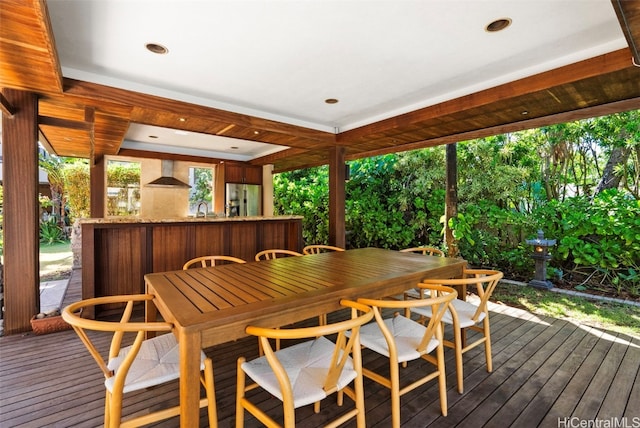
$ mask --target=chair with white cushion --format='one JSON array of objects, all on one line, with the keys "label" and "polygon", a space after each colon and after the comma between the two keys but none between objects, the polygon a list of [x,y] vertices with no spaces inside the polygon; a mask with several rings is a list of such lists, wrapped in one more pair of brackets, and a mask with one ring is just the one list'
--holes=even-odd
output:
[{"label": "chair with white cushion", "polygon": [[[266,355],[247,362],[244,357],[238,358],[237,377],[236,428],[244,427],[244,410],[248,411],[264,424],[271,427],[280,426],[287,428],[295,426],[295,409],[312,404],[317,414],[320,401],[331,394],[338,392],[338,405],[342,406],[343,392],[354,401],[354,407],[342,413],[337,419],[327,426],[337,426],[353,418],[359,428],[365,428],[365,414],[359,331],[362,325],[373,319],[373,311],[368,307],[354,302],[342,300],[341,305],[351,308],[351,319],[320,326],[300,328],[286,328],[276,329],[248,326],[245,332],[258,337]],[[260,387],[282,402],[283,408],[283,425],[279,424],[270,416],[247,398],[247,392]],[[296,340],[296,344],[277,350],[272,349],[269,339]],[[324,336],[338,334],[335,343]],[[246,376],[255,382],[247,385]],[[305,339],[302,343],[298,339]]]},{"label": "chair with white cushion", "polygon": [[[389,358],[389,378],[363,366],[363,375],[390,389],[391,401],[392,428],[400,428],[400,397],[433,379],[438,380],[442,416],[447,416],[447,391],[441,319],[447,310],[449,304],[457,295],[456,291],[450,287],[424,286],[440,295],[424,299],[398,300],[380,300],[361,298],[357,302],[373,307],[376,322],[363,326],[360,331],[360,341],[363,347]],[[408,362],[423,359],[432,364],[436,370],[421,373],[419,378],[401,387],[399,369],[400,365],[406,366]],[[407,312],[423,306],[431,308],[434,315],[426,326],[406,316]],[[398,313],[389,318],[383,318],[383,309],[402,311],[405,315]],[[436,356],[431,355],[435,351]]]},{"label": "chair with white cushion", "polygon": [[[441,250],[434,247],[422,246],[418,247],[407,248],[399,250],[399,252],[410,253],[416,253],[424,255],[434,256],[445,257],[445,253]],[[404,299],[411,298],[423,298],[419,290],[415,288],[404,292]]]},{"label": "chair with white cushion", "polygon": [[308,245],[303,248],[303,254],[307,255],[318,254],[323,252],[340,251],[345,251],[345,249],[338,247],[329,245],[317,244]]},{"label": "chair with white cushion", "polygon": [[433,247],[421,246],[423,247],[417,247],[407,248],[399,250],[401,252],[406,252],[419,253],[425,255],[445,257],[445,255],[443,251],[437,248]]},{"label": "chair with white cushion", "polygon": [[212,255],[210,256],[203,256],[194,258],[186,262],[183,266],[183,270],[185,270],[194,267],[205,267],[216,266],[219,262],[242,263],[246,263],[246,261],[242,259],[231,256],[221,255]]},{"label": "chair with white cushion", "polygon": [[[478,345],[484,344],[487,371],[492,372],[492,358],[488,301],[496,286],[503,277],[503,273],[495,270],[473,269],[464,269],[464,278],[458,279],[432,279],[424,280],[423,283],[427,284],[462,288],[466,290],[469,286],[474,287],[479,299],[478,303],[473,303],[458,299],[453,300],[450,305],[450,310],[442,317],[443,322],[453,326],[454,341],[445,341],[445,346],[455,349],[456,366],[458,387],[459,394],[464,392],[463,380],[463,354]],[[471,343],[463,343],[461,331],[466,328],[480,332],[482,336]],[[429,307],[419,307],[411,311],[427,318],[431,317],[432,313]]]},{"label": "chair with white cushion", "polygon": [[[165,322],[131,322],[134,305],[151,301],[155,296],[146,294],[142,295],[110,296],[95,298],[80,301],[67,306],[62,313],[63,319],[72,326],[104,374],[106,391],[105,406],[105,427],[136,427],[180,415],[180,406],[152,411],[122,420],[123,396],[130,392],[147,389],[179,378],[180,368],[178,343],[172,331],[172,324]],[[209,425],[213,427],[217,426],[217,421],[212,361],[201,351],[201,383],[205,387],[206,397],[200,400],[200,407],[208,407]],[[123,316],[117,321],[108,321],[85,319],[80,315],[84,309],[98,305],[107,305],[111,308],[121,308]],[[89,331],[111,333],[112,337],[108,357],[104,358],[94,343],[96,336]],[[122,348],[122,343],[129,336],[134,336],[132,345]],[[150,339],[144,339],[148,333],[165,333]],[[179,390],[176,383],[176,396]]]},{"label": "chair with white cushion", "polygon": [[268,260],[273,259],[281,257],[298,256],[303,256],[303,254],[295,251],[284,249],[269,249],[258,252],[255,256],[255,261]]}]

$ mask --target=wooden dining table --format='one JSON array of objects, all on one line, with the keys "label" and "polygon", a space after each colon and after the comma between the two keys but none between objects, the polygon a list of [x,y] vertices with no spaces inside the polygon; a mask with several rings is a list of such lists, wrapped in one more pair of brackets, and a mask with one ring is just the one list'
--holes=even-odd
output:
[{"label": "wooden dining table", "polygon": [[286,325],[340,309],[340,299],[355,300],[360,297],[378,298],[399,294],[426,278],[461,277],[466,263],[463,259],[435,257],[375,248],[365,248],[296,257],[281,258],[243,264],[229,264],[212,267],[147,274],[145,280],[147,292],[156,296],[145,308],[145,320],[155,321],[159,312],[164,320],[173,323],[180,349],[180,423],[182,427],[195,427],[199,425],[199,406],[200,392],[199,373],[201,349],[247,336],[245,330],[248,325],[275,327]]}]

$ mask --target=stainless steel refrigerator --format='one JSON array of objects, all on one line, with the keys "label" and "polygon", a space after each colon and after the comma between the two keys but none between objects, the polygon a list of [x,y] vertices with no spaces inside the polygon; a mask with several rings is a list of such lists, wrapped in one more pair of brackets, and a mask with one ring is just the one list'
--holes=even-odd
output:
[{"label": "stainless steel refrigerator", "polygon": [[257,185],[236,183],[226,183],[226,213],[227,217],[244,216],[258,216],[262,215],[262,207],[261,186]]}]

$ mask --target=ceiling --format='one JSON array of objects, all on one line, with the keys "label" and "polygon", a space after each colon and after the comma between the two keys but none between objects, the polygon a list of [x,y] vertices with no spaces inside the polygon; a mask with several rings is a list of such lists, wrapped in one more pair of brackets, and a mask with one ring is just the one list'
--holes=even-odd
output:
[{"label": "ceiling", "polygon": [[[640,2],[616,0],[421,0],[188,1],[168,0],[3,0],[0,4],[0,87],[32,91],[39,94],[39,126],[43,143],[58,155],[83,157],[113,155],[169,157],[186,159],[237,160],[259,165],[273,164],[276,172],[326,164],[332,147],[343,146],[347,160],[397,151],[403,151],[616,112],[640,108],[640,66],[640,29]],[[500,32],[487,32],[485,26],[500,18],[508,18],[512,24]],[[169,49],[164,55],[150,52],[145,46],[153,42]],[[3,97],[2,108],[6,116],[12,115],[12,105]]]}]

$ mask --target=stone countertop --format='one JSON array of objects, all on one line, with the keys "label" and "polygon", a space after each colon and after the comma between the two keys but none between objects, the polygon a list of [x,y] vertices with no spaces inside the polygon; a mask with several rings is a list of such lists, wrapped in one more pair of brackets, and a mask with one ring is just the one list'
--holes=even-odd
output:
[{"label": "stone countertop", "polygon": [[247,216],[225,217],[191,217],[169,218],[151,218],[129,217],[89,218],[79,219],[79,224],[123,224],[130,223],[134,224],[143,223],[167,223],[222,222],[234,222],[257,221],[266,221],[289,220],[302,219],[302,216],[290,216]]}]

